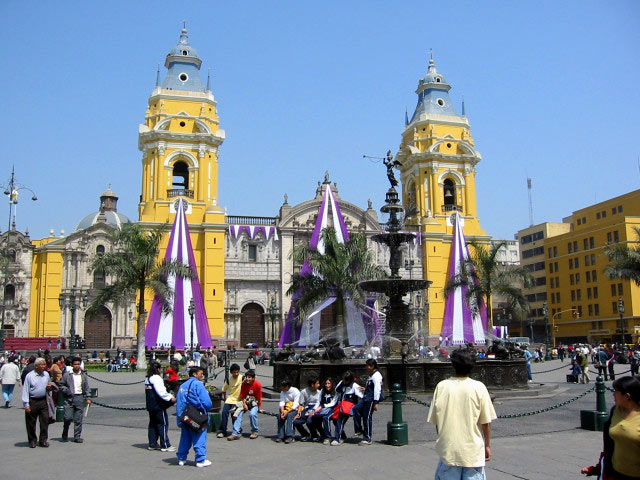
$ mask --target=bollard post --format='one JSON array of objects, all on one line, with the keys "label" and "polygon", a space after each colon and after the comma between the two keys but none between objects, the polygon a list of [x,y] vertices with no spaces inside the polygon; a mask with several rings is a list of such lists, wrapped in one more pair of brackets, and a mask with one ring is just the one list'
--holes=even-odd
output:
[{"label": "bollard post", "polygon": [[408,445],[408,427],[407,423],[403,421],[402,414],[402,402],[405,397],[400,384],[397,383],[392,385],[392,400],[393,404],[392,409],[392,420],[387,423],[387,441],[390,445],[397,446]]},{"label": "bollard post", "polygon": [[95,388],[90,388],[90,392],[89,396],[90,398],[94,398],[98,397],[98,388],[93,387]]},{"label": "bollard post", "polygon": [[64,421],[64,396],[62,392],[58,390],[58,399],[56,409],[56,422],[60,422]]},{"label": "bollard post", "polygon": [[603,431],[603,427],[608,417],[608,413],[606,405],[606,400],[605,395],[606,389],[603,377],[599,374],[596,379],[596,386],[595,390],[596,394],[596,410],[581,410],[580,413],[581,428],[584,429],[594,431]]}]

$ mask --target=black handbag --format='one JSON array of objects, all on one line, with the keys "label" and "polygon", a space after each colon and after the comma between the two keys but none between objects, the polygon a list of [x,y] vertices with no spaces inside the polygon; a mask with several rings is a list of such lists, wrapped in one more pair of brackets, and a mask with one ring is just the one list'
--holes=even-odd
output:
[{"label": "black handbag", "polygon": [[[207,427],[208,421],[208,417],[207,413],[202,411],[195,406],[190,404],[188,404],[180,417],[181,423],[189,428],[195,432],[198,432]],[[188,401],[188,397],[191,387],[191,383],[187,392],[186,398]]]}]

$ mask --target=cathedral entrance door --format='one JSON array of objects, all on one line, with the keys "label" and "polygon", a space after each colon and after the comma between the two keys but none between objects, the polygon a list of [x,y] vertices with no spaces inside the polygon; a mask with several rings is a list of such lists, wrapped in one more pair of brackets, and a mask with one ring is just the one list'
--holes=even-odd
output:
[{"label": "cathedral entrance door", "polygon": [[241,327],[241,346],[243,347],[249,343],[254,343],[263,346],[265,343],[265,328],[263,310],[261,306],[255,303],[251,303],[242,308]]},{"label": "cathedral entrance door", "polygon": [[111,348],[111,331],[112,319],[111,312],[105,307],[103,306],[99,308],[97,312],[91,315],[85,316],[84,325],[84,337],[86,341],[86,349]]}]

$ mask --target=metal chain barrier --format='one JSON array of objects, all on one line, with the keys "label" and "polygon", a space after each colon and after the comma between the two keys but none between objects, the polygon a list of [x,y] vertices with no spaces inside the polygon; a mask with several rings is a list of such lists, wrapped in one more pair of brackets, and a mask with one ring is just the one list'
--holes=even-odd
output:
[{"label": "metal chain barrier", "polygon": [[92,399],[91,404],[110,409],[129,411],[141,411],[146,410],[146,407],[122,407],[105,404],[93,400]]},{"label": "metal chain barrier", "polygon": [[568,364],[563,364],[563,365],[557,368],[552,369],[543,371],[532,371],[532,374],[539,374],[551,372],[559,370],[568,367],[566,366],[571,366]]},{"label": "metal chain barrier", "polygon": [[115,385],[125,386],[128,385],[133,385],[137,384],[144,383],[144,379],[139,381],[128,383],[122,383],[112,382],[100,379],[91,375],[87,373],[87,376],[92,379],[106,384]]},{"label": "metal chain barrier", "polygon": [[277,413],[275,413],[264,411],[260,412],[258,413],[260,413],[267,416],[275,417],[279,417],[280,415]]},{"label": "metal chain barrier", "polygon": [[[543,409],[536,410],[528,412],[509,414],[500,415],[496,418],[503,419],[518,418],[528,416],[544,413],[567,405],[587,395],[595,390],[595,384],[594,386],[585,391],[578,395],[567,400]],[[430,407],[430,403],[409,395],[405,395],[406,399],[424,406]]]}]

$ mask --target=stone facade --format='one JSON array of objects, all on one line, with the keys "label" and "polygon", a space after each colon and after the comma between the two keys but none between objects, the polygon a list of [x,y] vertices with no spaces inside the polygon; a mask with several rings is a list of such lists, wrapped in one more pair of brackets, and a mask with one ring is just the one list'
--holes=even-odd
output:
[{"label": "stone facade", "polygon": [[16,230],[10,230],[0,235],[0,250],[6,260],[0,264],[0,285],[2,285],[2,324],[6,336],[27,336],[28,332],[30,294],[33,251],[34,247],[29,237],[28,233],[24,234]]}]

